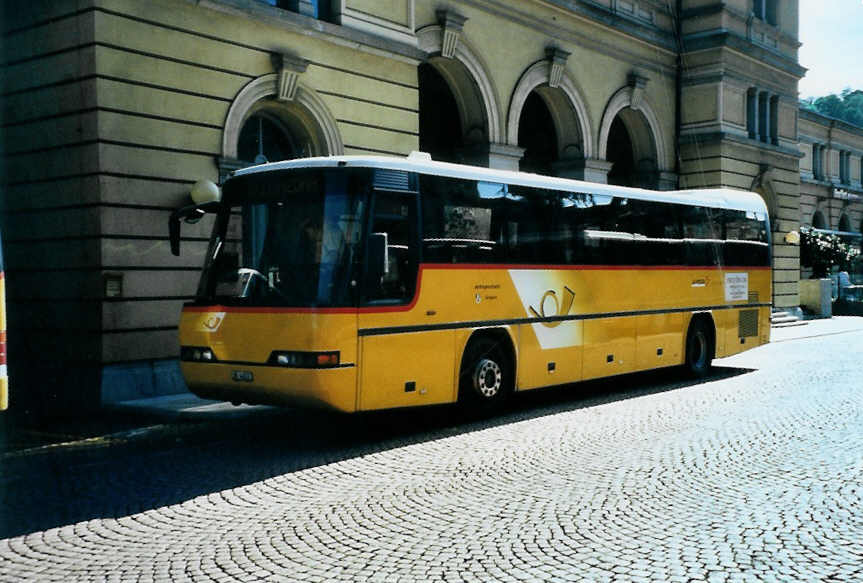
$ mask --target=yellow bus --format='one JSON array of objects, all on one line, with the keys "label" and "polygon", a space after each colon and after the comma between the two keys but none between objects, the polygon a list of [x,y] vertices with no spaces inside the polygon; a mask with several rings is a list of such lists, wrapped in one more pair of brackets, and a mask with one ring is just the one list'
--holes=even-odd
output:
[{"label": "yellow bus", "polygon": [[270,163],[237,171],[224,185],[220,200],[178,210],[171,217],[172,248],[179,254],[180,222],[215,212],[215,224],[195,301],[185,304],[180,321],[181,368],[190,389],[199,396],[233,402],[324,406],[347,412],[459,402],[481,407],[496,405],[512,393],[662,367],[685,366],[694,376],[708,373],[713,358],[727,356],[768,342],[771,292],[770,231],[766,206],[757,194],[728,190],[658,192],[430,161],[426,154],[402,158],[342,156]]}]

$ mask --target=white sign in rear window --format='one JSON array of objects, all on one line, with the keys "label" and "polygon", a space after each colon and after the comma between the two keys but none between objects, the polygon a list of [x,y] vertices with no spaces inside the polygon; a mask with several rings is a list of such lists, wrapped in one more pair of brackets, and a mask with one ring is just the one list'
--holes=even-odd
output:
[{"label": "white sign in rear window", "polygon": [[725,301],[744,301],[748,299],[748,273],[725,273]]}]

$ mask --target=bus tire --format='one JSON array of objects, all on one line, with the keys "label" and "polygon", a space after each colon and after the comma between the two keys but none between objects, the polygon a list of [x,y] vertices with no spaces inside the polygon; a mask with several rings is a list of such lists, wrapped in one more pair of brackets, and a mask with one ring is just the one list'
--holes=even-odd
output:
[{"label": "bus tire", "polygon": [[687,333],[685,352],[685,370],[691,377],[701,378],[707,375],[711,370],[713,355],[713,344],[711,331],[708,318],[697,317],[692,320]]},{"label": "bus tire", "polygon": [[472,409],[489,411],[500,407],[512,391],[514,386],[514,368],[508,352],[500,341],[487,335],[482,335],[470,340],[462,358],[459,385],[459,402]]}]

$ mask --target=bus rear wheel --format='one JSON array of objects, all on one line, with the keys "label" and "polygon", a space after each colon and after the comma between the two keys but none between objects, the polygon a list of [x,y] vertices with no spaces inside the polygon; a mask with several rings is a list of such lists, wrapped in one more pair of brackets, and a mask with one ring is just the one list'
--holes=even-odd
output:
[{"label": "bus rear wheel", "polygon": [[459,402],[473,409],[490,410],[499,407],[511,393],[514,385],[513,366],[507,352],[499,341],[487,336],[483,336],[470,341],[462,359],[459,388]]},{"label": "bus rear wheel", "polygon": [[710,329],[706,319],[702,318],[698,318],[693,320],[689,327],[686,340],[685,365],[686,372],[691,376],[698,378],[706,376],[710,371],[712,365],[713,353],[712,337]]}]

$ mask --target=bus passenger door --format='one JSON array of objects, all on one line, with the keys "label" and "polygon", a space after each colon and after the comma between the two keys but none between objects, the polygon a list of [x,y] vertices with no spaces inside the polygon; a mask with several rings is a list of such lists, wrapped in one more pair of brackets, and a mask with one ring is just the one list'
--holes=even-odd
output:
[{"label": "bus passenger door", "polygon": [[418,271],[419,253],[417,194],[411,192],[375,191],[367,239],[359,324],[359,355],[360,377],[358,397],[358,411],[450,402],[454,395],[454,330],[428,330],[421,327],[424,322],[418,314],[424,310],[418,306],[419,282]]}]

